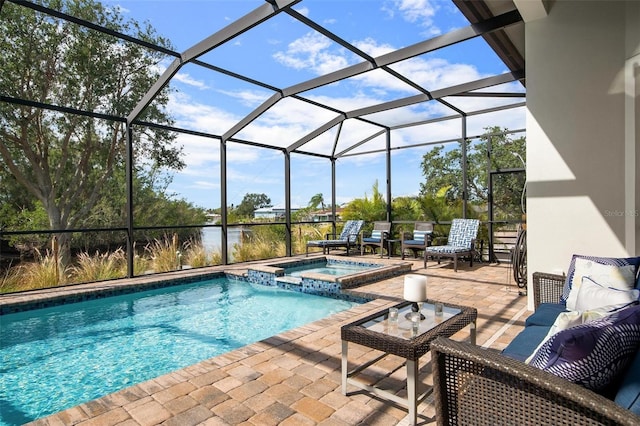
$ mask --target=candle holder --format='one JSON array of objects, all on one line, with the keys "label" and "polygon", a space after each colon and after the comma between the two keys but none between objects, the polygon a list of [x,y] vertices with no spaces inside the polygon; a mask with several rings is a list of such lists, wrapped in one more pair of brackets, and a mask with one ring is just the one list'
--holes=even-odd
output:
[{"label": "candle holder", "polygon": [[411,274],[406,276],[405,275],[404,286],[404,299],[408,301],[412,302],[411,311],[405,315],[405,319],[410,319],[411,313],[416,312],[420,313],[420,320],[424,320],[426,317],[421,313],[422,305],[427,298],[426,293],[426,288],[427,280],[425,276]]}]

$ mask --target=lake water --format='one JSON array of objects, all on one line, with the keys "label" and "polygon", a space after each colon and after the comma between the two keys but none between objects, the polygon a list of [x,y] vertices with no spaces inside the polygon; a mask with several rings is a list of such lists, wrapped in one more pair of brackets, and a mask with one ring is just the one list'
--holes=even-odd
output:
[{"label": "lake water", "polygon": [[[222,231],[220,227],[210,227],[202,229],[202,242],[207,252],[216,251],[221,251],[222,244],[221,243],[221,238]],[[228,228],[228,249],[231,254],[234,244],[240,243],[241,239],[242,228],[238,227],[234,227],[232,228]]]}]

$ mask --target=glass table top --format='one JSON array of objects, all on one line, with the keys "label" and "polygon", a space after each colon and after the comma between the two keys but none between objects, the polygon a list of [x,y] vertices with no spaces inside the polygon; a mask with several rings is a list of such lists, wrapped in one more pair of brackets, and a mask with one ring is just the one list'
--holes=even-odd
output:
[{"label": "glass table top", "polygon": [[388,310],[383,312],[378,316],[360,325],[371,331],[408,340],[411,340],[420,335],[432,329],[447,320],[460,313],[460,309],[443,305],[442,315],[438,317],[435,313],[435,304],[429,303],[424,303],[420,311],[425,318],[420,321],[417,331],[413,331],[412,322],[407,316],[411,311],[411,305],[404,306],[399,308],[397,323],[388,319],[389,315]]}]

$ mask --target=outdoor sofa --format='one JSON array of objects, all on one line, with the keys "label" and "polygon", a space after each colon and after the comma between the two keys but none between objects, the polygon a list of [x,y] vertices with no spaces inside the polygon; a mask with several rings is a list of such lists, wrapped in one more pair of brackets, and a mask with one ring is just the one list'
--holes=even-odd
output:
[{"label": "outdoor sofa", "polygon": [[[437,339],[431,344],[437,424],[442,425],[576,425],[610,424],[615,425],[640,425],[640,306],[636,301],[617,308],[614,312],[577,325],[566,324],[567,328],[560,326],[568,318],[577,318],[576,311],[567,309],[567,299],[571,291],[572,279],[578,275],[573,268],[576,258],[588,259],[596,264],[604,258],[574,256],[567,276],[541,273],[533,273],[533,284],[535,311],[526,321],[524,330],[501,352],[447,339]],[[627,291],[627,297],[638,297],[640,285],[638,270],[639,258],[613,259],[630,263],[635,271],[633,289]],[[591,278],[579,276],[583,283],[580,292],[594,289],[583,284]],[[580,311],[582,316],[605,308]],[[596,291],[591,295],[603,299],[602,292]]]}]

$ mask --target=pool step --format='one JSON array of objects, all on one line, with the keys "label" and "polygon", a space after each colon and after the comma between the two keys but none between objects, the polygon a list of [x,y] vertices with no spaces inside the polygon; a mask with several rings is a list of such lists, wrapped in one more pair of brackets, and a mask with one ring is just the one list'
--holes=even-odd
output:
[{"label": "pool step", "polygon": [[282,277],[277,277],[276,276],[275,281],[279,283],[284,283],[292,285],[302,285],[302,278],[298,277],[288,276],[280,276]]}]

